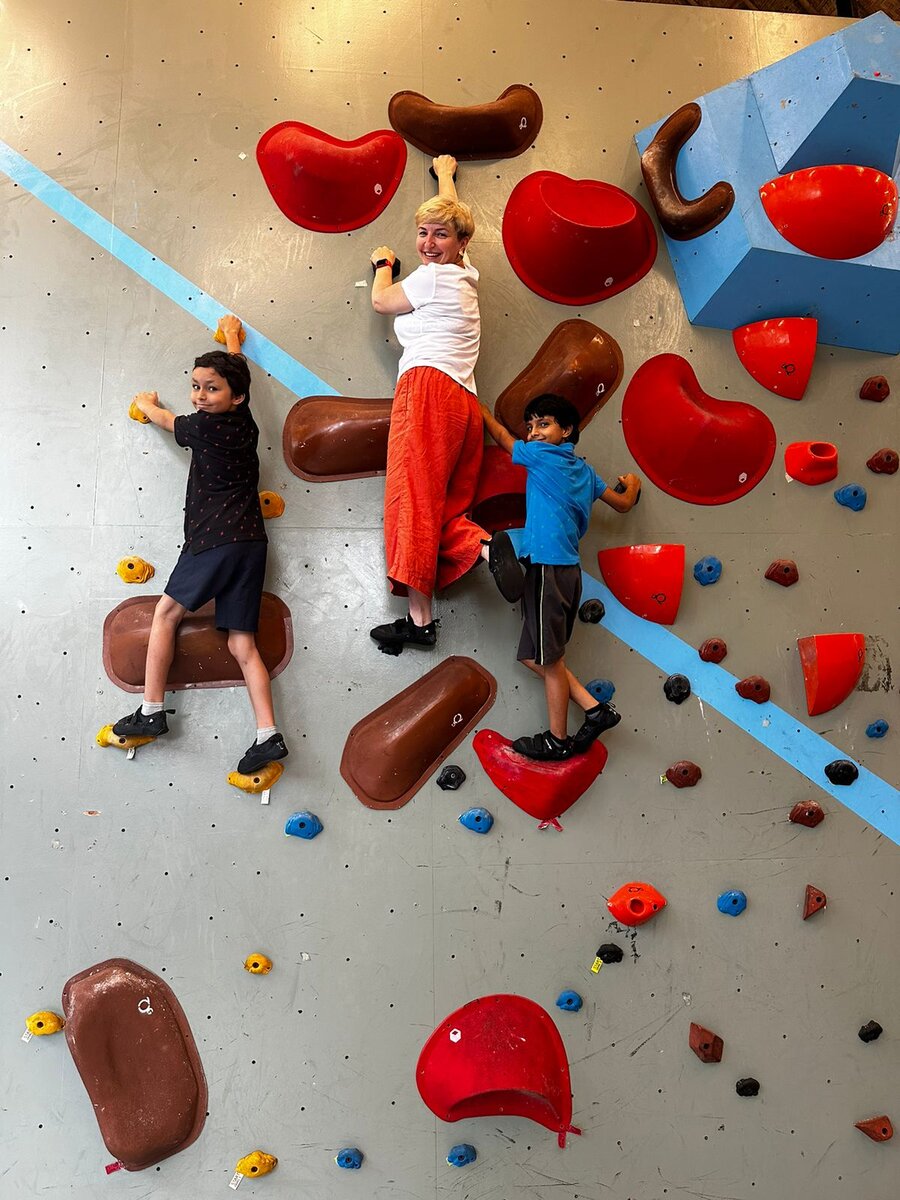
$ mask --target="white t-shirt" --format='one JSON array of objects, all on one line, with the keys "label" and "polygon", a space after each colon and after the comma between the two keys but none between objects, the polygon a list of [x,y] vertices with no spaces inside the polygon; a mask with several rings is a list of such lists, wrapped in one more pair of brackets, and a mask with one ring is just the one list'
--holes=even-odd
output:
[{"label": "white t-shirt", "polygon": [[473,394],[477,395],[474,374],[480,343],[480,315],[477,292],[479,272],[466,261],[462,267],[452,264],[422,264],[400,283],[414,311],[395,316],[394,331],[403,349],[397,378],[412,367],[429,366],[439,369]]}]

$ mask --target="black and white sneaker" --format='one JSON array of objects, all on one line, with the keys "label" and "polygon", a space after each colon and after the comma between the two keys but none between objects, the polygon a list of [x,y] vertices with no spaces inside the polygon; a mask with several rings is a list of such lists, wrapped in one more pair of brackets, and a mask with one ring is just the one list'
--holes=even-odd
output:
[{"label": "black and white sneaker", "polygon": [[117,721],[113,726],[113,733],[121,736],[140,737],[156,737],[161,736],[169,732],[165,713],[174,713],[175,710],[162,710],[150,715],[143,714],[141,705],[137,711]]},{"label": "black and white sneaker", "polygon": [[245,752],[238,765],[238,774],[251,775],[268,763],[286,757],[289,752],[286,746],[281,733],[275,733],[261,743],[255,743]]},{"label": "black and white sneaker", "polygon": [[394,656],[401,654],[404,648],[408,646],[416,648],[429,649],[436,645],[436,630],[439,622],[435,620],[424,626],[419,626],[414,623],[410,615],[375,627],[370,632],[370,637],[375,641],[382,652]]},{"label": "black and white sneaker", "polygon": [[524,572],[508,534],[504,531],[499,531],[493,535],[488,545],[488,565],[497,587],[504,599],[511,603],[516,603],[521,599],[524,588]]},{"label": "black and white sneaker", "polygon": [[581,727],[577,730],[572,739],[573,751],[576,755],[586,753],[595,740],[604,732],[616,726],[621,720],[621,715],[612,703],[602,702],[585,712],[585,719]]},{"label": "black and white sneaker", "polygon": [[528,758],[539,761],[563,761],[571,757],[574,753],[571,738],[559,739],[548,730],[529,736],[523,736],[512,742],[512,750]]}]

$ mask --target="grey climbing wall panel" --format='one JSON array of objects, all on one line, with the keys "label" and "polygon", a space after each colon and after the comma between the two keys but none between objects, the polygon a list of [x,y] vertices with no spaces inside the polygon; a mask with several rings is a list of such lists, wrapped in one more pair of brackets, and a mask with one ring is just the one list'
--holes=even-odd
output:
[{"label": "grey climbing wall panel", "polygon": [[[490,786],[467,741],[453,756],[469,777],[457,794],[428,785],[401,811],[380,815],[361,807],[337,772],[347,730],[433,663],[378,655],[366,630],[396,608],[385,593],[380,535],[382,480],[306,485],[281,460],[281,425],[296,397],[257,367],[252,391],[261,437],[262,485],[285,496],[286,515],[271,524],[268,584],[292,609],[295,658],[273,686],[292,757],[267,809],[224,783],[252,728],[243,690],[177,693],[172,737],[129,761],[92,743],[95,730],[133,705],[102,673],[102,619],[130,594],[159,591],[179,549],[185,458],[166,436],[125,419],[131,394],[151,387],[184,412],[191,358],[212,345],[206,328],[59,215],[1,174],[0,340],[6,381],[3,505],[3,765],[0,1026],[6,1044],[3,1187],[16,1196],[223,1196],[237,1158],[258,1146],[280,1157],[276,1174],[243,1185],[245,1196],[442,1196],[665,1200],[700,1196],[885,1200],[896,1191],[893,1147],[868,1142],[853,1122],[897,1108],[896,926],[900,849],[695,697],[676,709],[662,697],[663,673],[600,626],[578,627],[570,661],[582,678],[611,677],[623,715],[601,780],[564,818],[565,832],[543,831]],[[390,95],[411,88],[448,103],[484,103],[515,81],[533,85],[544,102],[544,127],[534,149],[504,162],[463,164],[458,186],[475,211],[484,332],[478,387],[492,401],[560,320],[581,314],[615,335],[625,353],[626,381],[645,357],[668,350],[689,358],[707,392],[757,403],[775,422],[780,446],[767,479],[743,501],[719,509],[687,506],[650,487],[629,517],[598,511],[582,551],[589,572],[602,545],[673,540],[724,562],[722,581],[702,590],[688,577],[675,633],[691,645],[722,635],[734,675],[765,674],[776,702],[884,779],[897,779],[895,478],[868,476],[863,463],[878,446],[898,444],[896,363],[881,356],[820,348],[807,398],[796,404],[763,392],[740,368],[726,333],[688,326],[665,250],[638,286],[580,313],[542,301],[518,281],[504,256],[499,225],[511,187],[536,168],[603,179],[644,197],[632,134],[684,102],[833,32],[841,22],[770,14],[528,0],[512,5],[201,0],[197,3],[7,0],[0,15],[4,51],[0,136],[9,146],[334,387],[351,396],[389,396],[398,353],[388,325],[368,304],[369,250],[383,241],[411,259],[411,213],[432,185],[415,149],[395,199],[374,226],[331,237],[294,228],[275,207],[254,164],[257,137],[280,120],[298,119],[348,139],[385,126]],[[28,1012],[55,1007],[68,976],[109,956],[131,957],[168,980],[188,1013],[208,1076],[210,1119],[196,1146],[144,1173],[103,1179],[107,1154],[62,1037],[17,1042]],[[555,1014],[570,1057],[577,1137],[563,1153],[545,1130],[516,1118],[437,1123],[414,1089],[415,1058],[434,1025],[471,997],[504,990],[528,995]],[[442,599],[440,654],[471,654],[497,677],[499,699],[483,724],[514,737],[544,724],[541,690],[513,663],[519,621],[480,572]],[[834,713],[806,719],[796,637],[844,629],[869,635],[869,663],[859,689]],[[836,507],[828,491],[784,482],[782,446],[805,437],[839,444],[842,482],[866,482],[871,496],[863,514]],[[609,930],[604,898],[629,879],[649,880],[669,898],[665,913],[632,936]],[[620,391],[582,438],[583,453],[608,475],[633,468],[619,428]],[[691,1020],[725,1038],[723,1063],[703,1066],[687,1047]],[[156,564],[157,578],[139,590],[120,583],[114,565],[130,552]],[[310,843],[282,835],[289,812],[310,808],[326,829]],[[682,757],[702,765],[697,789],[660,787],[659,774]],[[802,581],[786,591],[762,579],[773,557],[796,558]],[[786,822],[795,801],[816,797],[829,815],[814,831]],[[456,815],[481,803],[497,817],[484,839],[461,829]],[[896,393],[881,406],[856,399],[859,383],[882,372]],[[749,909],[734,921],[716,912],[716,895],[732,887],[748,893]],[[808,881],[827,891],[828,909],[804,924],[800,909]],[[624,963],[589,971],[598,944],[613,939],[627,949]],[[362,1174],[337,1171],[332,1156],[346,1144],[366,1152]],[[478,1163],[458,1172],[444,1158],[459,1140],[478,1146]],[[241,968],[252,950],[274,959],[272,974],[255,978]],[[552,1007],[563,987],[585,996],[579,1015]],[[871,1017],[886,1027],[881,1040],[864,1046],[855,1030]],[[752,1074],[763,1084],[757,1099],[737,1098],[734,1081]],[[895,726],[884,741],[867,741],[864,726],[882,716]]]}]

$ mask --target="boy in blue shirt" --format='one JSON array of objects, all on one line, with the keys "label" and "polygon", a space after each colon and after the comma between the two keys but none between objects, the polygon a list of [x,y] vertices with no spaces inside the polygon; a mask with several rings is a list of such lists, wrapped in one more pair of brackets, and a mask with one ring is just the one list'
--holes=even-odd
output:
[{"label": "boy in blue shirt", "polygon": [[[513,750],[535,760],[560,761],[585,752],[601,733],[617,724],[621,718],[612,704],[598,703],[565,665],[565,646],[571,636],[581,597],[581,572],[578,543],[587,530],[592,503],[599,499],[622,514],[632,509],[640,490],[640,478],[630,473],[618,478],[623,491],[611,489],[573,449],[579,438],[577,409],[568,401],[557,395],[539,395],[525,408],[526,442],[518,441],[481,405],[485,426],[493,439],[528,471],[526,490],[526,520],[521,547],[521,559],[526,565],[523,598],[523,630],[516,658],[544,680],[549,722],[548,730],[513,741]],[[572,738],[567,734],[567,712],[570,699],[584,710],[584,722]]]}]

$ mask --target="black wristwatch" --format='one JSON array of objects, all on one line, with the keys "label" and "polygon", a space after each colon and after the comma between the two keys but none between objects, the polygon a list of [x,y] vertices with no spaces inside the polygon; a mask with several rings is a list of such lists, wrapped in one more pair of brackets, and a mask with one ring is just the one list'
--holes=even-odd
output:
[{"label": "black wristwatch", "polygon": [[399,258],[396,258],[392,261],[386,258],[381,258],[372,263],[373,277],[379,268],[390,266],[391,270],[392,279],[396,279],[399,275],[401,267]]},{"label": "black wristwatch", "polygon": [[374,267],[376,270],[382,268],[386,266],[392,266],[391,260],[385,258],[381,258],[374,263]]}]

